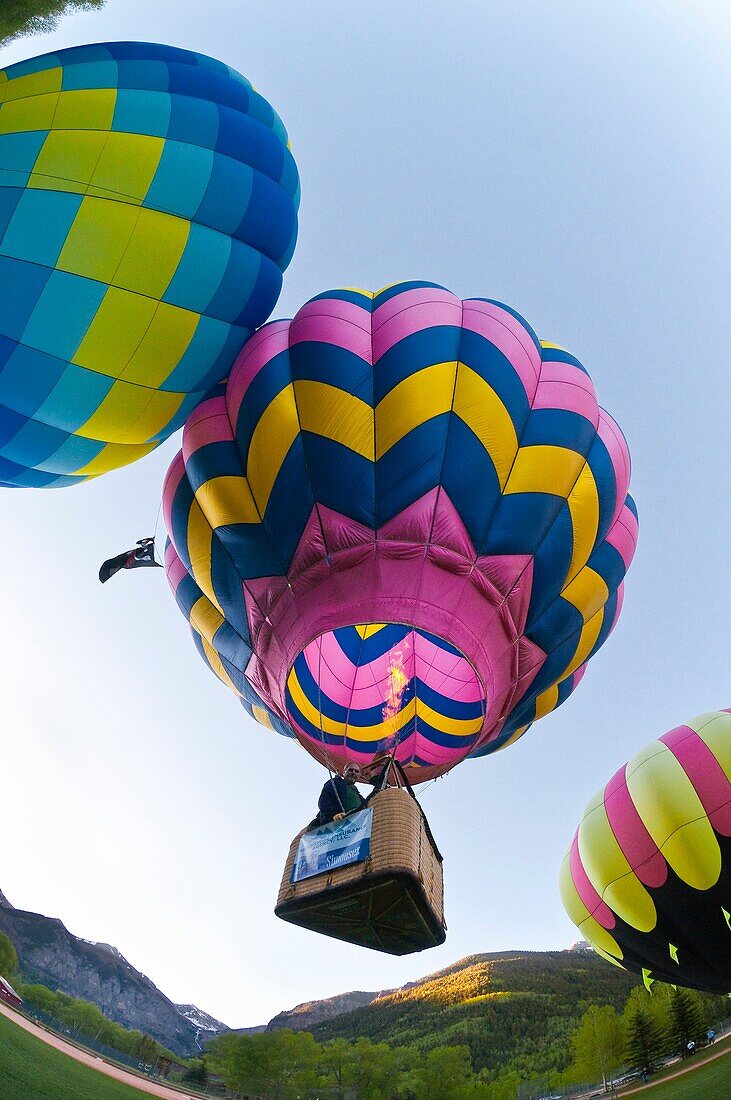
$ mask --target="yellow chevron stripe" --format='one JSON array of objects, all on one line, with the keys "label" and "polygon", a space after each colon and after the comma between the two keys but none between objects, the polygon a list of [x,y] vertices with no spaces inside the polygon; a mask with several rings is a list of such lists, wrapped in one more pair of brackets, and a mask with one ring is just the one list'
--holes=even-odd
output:
[{"label": "yellow chevron stripe", "polygon": [[252,709],[253,715],[257,722],[258,722],[267,728],[273,730],[273,726],[269,715],[265,709],[254,704],[252,704]]},{"label": "yellow chevron stripe", "polygon": [[204,594],[222,616],[223,611],[216,597],[211,576],[211,562],[213,530],[195,498],[191,504],[188,516],[186,539],[188,551],[191,563],[189,571]]},{"label": "yellow chevron stripe", "polygon": [[426,705],[423,701],[413,699],[396,715],[378,724],[364,727],[335,721],[320,713],[304,692],[299,682],[296,671],[291,669],[287,683],[295,705],[309,722],[331,736],[346,737],[352,741],[369,742],[398,734],[415,715],[442,732],[457,737],[469,737],[478,731],[482,724],[483,718],[463,720],[449,718]]},{"label": "yellow chevron stripe", "polygon": [[380,458],[411,431],[425,422],[451,409],[457,368],[457,362],[446,362],[431,365],[409,376],[396,385],[379,403],[375,412],[376,434],[376,460]]},{"label": "yellow chevron stripe", "polygon": [[578,830],[578,845],[582,863],[589,879],[597,893],[619,917],[638,931],[649,932],[657,925],[657,914],[653,900],[630,866],[618,842],[609,822],[602,790],[596,794],[587,808]]},{"label": "yellow chevron stripe", "polygon": [[518,739],[524,735],[530,727],[530,723],[517,729],[500,747],[497,751],[501,751],[515,743]]},{"label": "yellow chevron stripe", "polygon": [[434,728],[449,735],[459,737],[470,737],[479,731],[484,721],[483,715],[473,719],[460,719],[452,718],[430,707],[422,700],[417,698],[416,714],[417,718],[421,718]]},{"label": "yellow chevron stripe", "polygon": [[494,464],[502,492],[507,480],[519,445],[513,422],[501,399],[488,383],[467,365],[459,362],[454,402],[454,411],[479,439]]},{"label": "yellow chevron stripe", "polygon": [[213,648],[213,637],[225,620],[222,614],[211,603],[205,596],[201,596],[192,606],[189,619],[191,627],[200,635],[203,642]]},{"label": "yellow chevron stripe", "polygon": [[[280,391],[262,414],[252,435],[247,464],[247,476],[254,503],[263,516],[279,471],[300,429],[334,440],[370,460],[374,460],[374,432],[372,408],[360,399],[334,386],[310,380],[298,380]],[[257,515],[250,522],[256,522]]]},{"label": "yellow chevron stripe", "polygon": [[566,448],[544,445],[520,447],[516,455],[513,467],[504,490],[506,494],[528,492],[532,493],[541,492],[567,498],[575,484],[585,460],[583,456],[576,452]]},{"label": "yellow chevron stripe", "polygon": [[537,696],[535,703],[536,708],[534,720],[535,721],[543,717],[552,711],[557,706],[559,692],[557,683],[556,683]]},{"label": "yellow chevron stripe", "polygon": [[642,749],[628,762],[626,770],[628,791],[648,832],[677,876],[696,890],[706,890],[715,885],[719,878],[722,864],[720,847],[700,799],[690,779],[672,751],[662,742],[657,741]]},{"label": "yellow chevron stripe", "polygon": [[568,498],[568,505],[572,521],[573,537],[572,555],[566,579],[569,583],[586,563],[593,548],[598,531],[599,517],[599,500],[595,479],[589,466],[586,462]]},{"label": "yellow chevron stripe", "polygon": [[609,590],[603,578],[592,568],[585,566],[564,589],[561,595],[577,609],[586,623],[606,604],[609,596]]},{"label": "yellow chevron stripe", "polygon": [[589,912],[577,891],[571,874],[569,857],[567,854],[562,864],[559,877],[559,886],[561,899],[568,916],[579,928],[595,949],[606,956],[614,956],[609,961],[615,961],[623,957],[623,953],[619,945],[607,930],[603,928]]},{"label": "yellow chevron stripe", "polygon": [[394,718],[372,726],[361,727],[335,721],[320,713],[312,704],[302,689],[294,668],[289,673],[287,684],[295,704],[302,714],[311,724],[329,735],[343,738],[348,737],[351,741],[366,742],[374,741],[393,735],[401,730],[405,724],[413,718],[415,713],[415,699],[411,700],[401,712]]},{"label": "yellow chevron stripe", "polygon": [[221,660],[220,656],[212,645],[201,635],[201,641],[205,655],[211,669],[224,685],[240,697],[238,692],[233,682],[226,671]]},{"label": "yellow chevron stripe", "polygon": [[574,656],[569,664],[556,682],[559,683],[568,677],[586,661],[598,637],[602,626],[604,615],[603,607],[585,623],[582,629]]},{"label": "yellow chevron stripe", "polygon": [[374,413],[372,407],[357,397],[337,387],[317,381],[297,379],[294,383],[294,394],[302,430],[336,441],[368,459],[374,462]]},{"label": "yellow chevron stripe", "polygon": [[247,461],[247,479],[260,514],[264,514],[274,484],[283,462],[299,432],[299,423],[292,384],[283,389],[274,397],[261,416],[252,434]]},{"label": "yellow chevron stripe", "polygon": [[195,492],[195,497],[210,526],[213,530],[229,524],[250,523],[260,522],[260,517],[254,501],[248,481],[243,476],[226,475],[213,478],[201,485]]}]

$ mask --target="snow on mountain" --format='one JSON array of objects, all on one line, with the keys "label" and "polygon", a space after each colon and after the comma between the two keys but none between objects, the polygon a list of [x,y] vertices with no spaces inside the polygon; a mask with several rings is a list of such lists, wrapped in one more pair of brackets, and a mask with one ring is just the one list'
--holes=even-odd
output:
[{"label": "snow on mountain", "polygon": [[230,1030],[226,1025],[201,1009],[194,1005],[188,1004],[177,1004],[176,1007],[180,1014],[184,1017],[195,1027],[204,1032],[211,1033],[205,1036],[205,1039],[209,1039],[214,1035]]}]

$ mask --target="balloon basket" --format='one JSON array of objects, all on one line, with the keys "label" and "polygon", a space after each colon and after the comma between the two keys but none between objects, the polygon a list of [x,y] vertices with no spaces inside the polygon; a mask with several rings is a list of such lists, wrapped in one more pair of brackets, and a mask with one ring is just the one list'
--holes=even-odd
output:
[{"label": "balloon basket", "polygon": [[373,815],[369,857],[364,860],[314,875],[297,882],[290,882],[300,839],[308,830],[302,830],[291,843],[274,913],[281,919],[319,933],[375,950],[395,955],[403,955],[421,951],[443,943],[446,937],[444,914],[442,860],[422,810],[412,794],[401,788],[389,787],[374,795],[369,802]]}]

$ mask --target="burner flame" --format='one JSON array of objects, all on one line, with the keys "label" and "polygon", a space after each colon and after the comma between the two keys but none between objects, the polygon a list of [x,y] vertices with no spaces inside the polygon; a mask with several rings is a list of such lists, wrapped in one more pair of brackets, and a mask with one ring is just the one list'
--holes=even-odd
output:
[{"label": "burner flame", "polygon": [[401,711],[403,703],[403,698],[409,683],[409,677],[404,668],[404,655],[400,648],[394,648],[389,655],[389,661],[386,692],[386,701],[382,711],[383,721],[387,722],[395,719]]}]

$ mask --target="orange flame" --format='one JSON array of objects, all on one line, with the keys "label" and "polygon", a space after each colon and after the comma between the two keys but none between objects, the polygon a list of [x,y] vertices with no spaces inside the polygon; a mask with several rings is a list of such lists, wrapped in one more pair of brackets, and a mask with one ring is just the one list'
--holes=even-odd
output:
[{"label": "orange flame", "polygon": [[402,707],[403,698],[410,679],[404,669],[404,656],[399,648],[394,648],[389,655],[389,662],[386,695],[386,702],[382,712],[384,722],[391,721],[397,717]]}]

